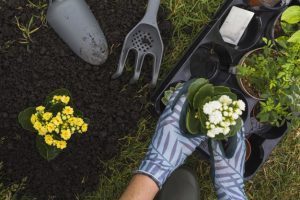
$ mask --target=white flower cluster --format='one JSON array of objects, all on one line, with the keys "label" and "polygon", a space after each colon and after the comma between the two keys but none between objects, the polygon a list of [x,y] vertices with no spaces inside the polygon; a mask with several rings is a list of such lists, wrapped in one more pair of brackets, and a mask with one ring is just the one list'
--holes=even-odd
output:
[{"label": "white flower cluster", "polygon": [[225,135],[229,134],[230,130],[230,126],[232,126],[236,125],[236,120],[242,115],[242,111],[245,111],[245,104],[242,100],[234,101],[228,96],[227,95],[223,95],[217,100],[206,103],[203,107],[203,111],[207,116],[208,114],[208,120],[206,123],[206,128],[208,129],[207,136],[213,138],[219,134],[223,134]]}]

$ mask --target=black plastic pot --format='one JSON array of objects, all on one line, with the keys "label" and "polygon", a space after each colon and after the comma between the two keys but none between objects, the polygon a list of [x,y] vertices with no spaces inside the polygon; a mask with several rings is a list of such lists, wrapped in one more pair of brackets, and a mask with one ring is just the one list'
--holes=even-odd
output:
[{"label": "black plastic pot", "polygon": [[254,107],[251,112],[251,116],[250,114],[251,120],[251,127],[253,127],[253,128],[252,134],[254,134],[258,135],[263,138],[268,139],[273,139],[278,138],[283,136],[284,132],[287,128],[287,124],[285,124],[281,127],[275,127],[268,123],[261,123],[257,117],[257,116],[260,111],[260,106],[259,101]]},{"label": "black plastic pot", "polygon": [[[238,44],[239,45],[233,45],[228,43],[224,43],[225,45],[240,51],[243,50],[247,50],[251,48],[256,44],[259,42],[263,33],[263,23],[260,15],[256,14],[255,14],[245,31]],[[224,17],[220,19],[218,24],[220,29],[230,11],[229,9],[225,14]],[[234,6],[247,10],[254,12],[253,11],[253,10],[247,6],[246,6],[243,4],[239,4]]]},{"label": "black plastic pot", "polygon": [[275,44],[275,38],[279,37],[280,36],[284,35],[284,33],[282,29],[280,21],[281,21],[281,17],[282,13],[281,13],[275,17],[273,22],[269,24],[269,26],[267,28],[267,37],[273,41]]},{"label": "black plastic pot", "polygon": [[196,78],[200,77],[205,78],[210,80],[217,79],[221,79],[219,78],[218,78],[218,74],[224,72],[228,74],[225,78],[224,83],[229,74],[227,73],[231,62],[232,62],[230,55],[226,48],[216,43],[209,43],[201,46],[198,49],[192,56],[190,62],[190,70],[191,76],[192,78]]}]

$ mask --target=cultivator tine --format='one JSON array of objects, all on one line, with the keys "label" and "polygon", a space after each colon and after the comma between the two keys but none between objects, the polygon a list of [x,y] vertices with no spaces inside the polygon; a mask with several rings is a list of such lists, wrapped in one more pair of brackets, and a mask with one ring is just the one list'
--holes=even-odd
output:
[{"label": "cultivator tine", "polygon": [[115,79],[119,77],[119,75],[120,77],[124,69],[126,62],[129,52],[132,49],[130,48],[125,48],[125,44],[122,50],[118,66],[117,71],[112,75],[112,79]]},{"label": "cultivator tine", "polygon": [[137,53],[137,58],[136,58],[134,74],[131,80],[130,79],[130,84],[133,84],[137,82],[140,76],[141,71],[143,63],[145,56],[144,54]]},{"label": "cultivator tine", "polygon": [[158,54],[159,55],[153,56],[154,58],[153,70],[152,77],[151,86],[154,87],[155,87],[158,79],[160,69],[162,60],[162,55]]}]

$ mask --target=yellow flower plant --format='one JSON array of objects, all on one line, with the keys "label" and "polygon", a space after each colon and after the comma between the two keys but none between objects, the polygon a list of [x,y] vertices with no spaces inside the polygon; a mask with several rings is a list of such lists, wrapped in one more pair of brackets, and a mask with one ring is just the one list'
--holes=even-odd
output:
[{"label": "yellow flower plant", "polygon": [[48,160],[54,159],[59,153],[63,149],[67,148],[68,142],[72,137],[76,133],[82,134],[88,132],[88,119],[83,118],[81,112],[73,108],[71,102],[71,97],[70,92],[64,89],[60,89],[51,93],[46,99],[46,106],[43,105],[33,108],[32,107],[25,110],[19,114],[19,121],[23,128],[36,132],[37,132],[37,147],[41,155]]}]

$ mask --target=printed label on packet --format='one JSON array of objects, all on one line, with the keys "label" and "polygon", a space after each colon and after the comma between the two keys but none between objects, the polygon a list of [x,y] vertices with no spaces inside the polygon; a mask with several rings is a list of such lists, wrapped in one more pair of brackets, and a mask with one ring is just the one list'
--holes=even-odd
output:
[{"label": "printed label on packet", "polygon": [[220,33],[224,41],[231,44],[236,45],[238,44],[245,31],[254,15],[254,12],[249,11],[235,6],[233,6],[230,12],[222,25],[220,29]]}]

